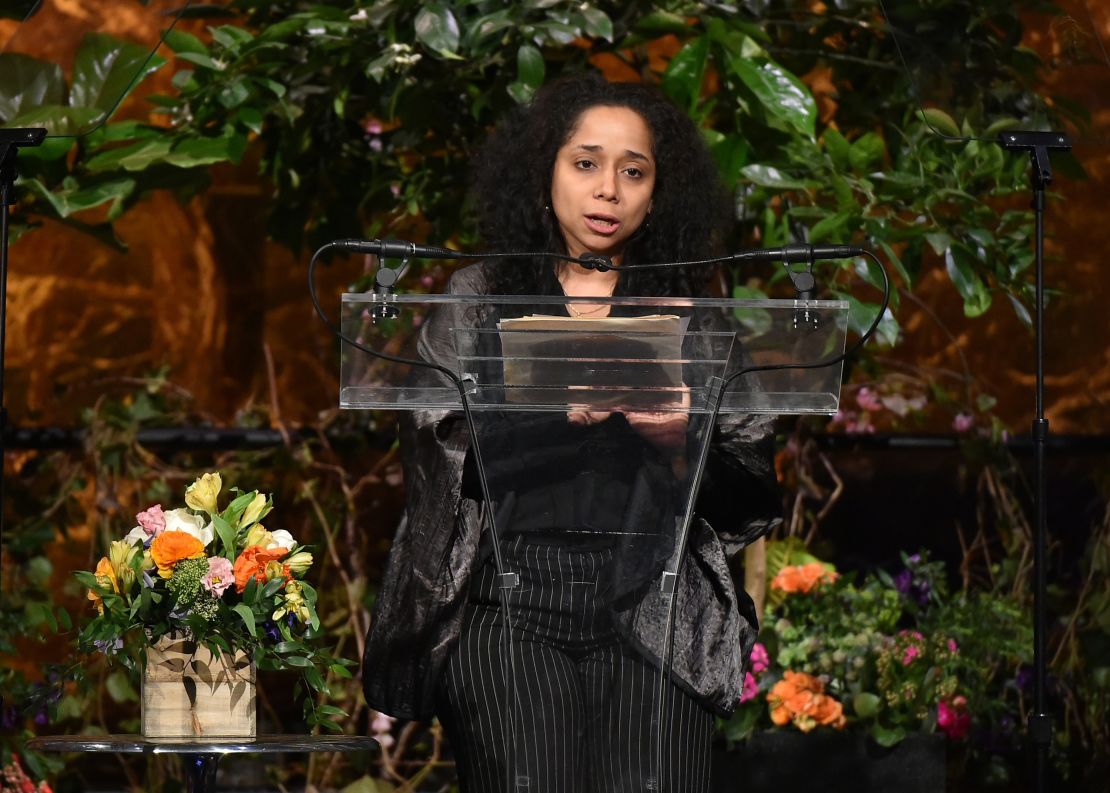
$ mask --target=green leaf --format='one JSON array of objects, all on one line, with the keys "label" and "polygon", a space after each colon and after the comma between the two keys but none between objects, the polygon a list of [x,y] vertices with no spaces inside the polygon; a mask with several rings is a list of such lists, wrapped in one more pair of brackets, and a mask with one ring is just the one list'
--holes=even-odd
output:
[{"label": "green leaf", "polygon": [[249,607],[244,603],[238,603],[231,609],[240,615],[247,630],[251,637],[257,637],[255,618],[253,613]]},{"label": "green leaf", "polygon": [[857,217],[857,212],[839,212],[821,220],[810,229],[809,238],[810,243],[820,242],[831,239],[835,242],[840,242],[843,236],[843,232],[851,220]]},{"label": "green leaf", "polygon": [[309,666],[304,669],[303,674],[310,687],[319,692],[327,692],[328,688],[325,680],[318,670],[313,666]]},{"label": "green leaf", "polygon": [[[879,309],[879,304],[866,303],[848,293],[835,290],[831,290],[839,298],[845,300],[849,303],[849,310],[848,323],[850,329],[857,334],[861,335],[870,327]],[[899,331],[898,322],[888,306],[879,324],[870,343],[893,347],[897,342]]]},{"label": "green leaf", "polygon": [[537,89],[543,84],[545,75],[545,66],[543,56],[539,49],[529,44],[524,44],[517,51],[517,69],[518,81],[533,90]]},{"label": "green leaf", "polygon": [[105,681],[105,687],[112,700],[117,703],[132,702],[138,701],[138,696],[134,688],[131,684],[128,674],[124,670],[117,669],[108,675]]},{"label": "green leaf", "polygon": [[223,517],[217,515],[212,518],[213,528],[219,540],[222,551],[221,555],[230,561],[234,561],[237,554],[236,531]]},{"label": "green leaf", "polygon": [[64,101],[65,83],[61,68],[57,65],[17,53],[0,53],[0,121],[6,121],[17,116],[22,112],[44,105],[61,105]]},{"label": "green leaf", "polygon": [[[521,82],[517,81],[508,85],[506,89],[511,98],[519,104],[527,104],[531,99],[535,92],[531,87]],[[410,211],[410,214],[419,214],[415,211]]]},{"label": "green leaf", "polygon": [[353,675],[351,671],[341,664],[337,663],[334,663],[329,666],[329,672],[337,676],[349,679],[353,677]]},{"label": "green leaf", "polygon": [[900,258],[886,241],[879,240],[878,245],[886,255],[889,262],[893,266],[907,288],[911,288],[913,283],[909,274]]},{"label": "green leaf", "polygon": [[825,130],[823,137],[824,147],[837,171],[846,172],[850,167],[850,145],[846,138],[835,128],[830,127]]},{"label": "green leaf", "polygon": [[929,108],[917,113],[918,118],[924,122],[936,132],[944,136],[958,138],[962,137],[958,126],[952,117],[943,111],[935,108]]},{"label": "green leaf", "polygon": [[863,719],[873,718],[879,711],[882,701],[878,695],[868,692],[859,692],[853,696],[852,700],[853,708],[857,716]]},{"label": "green leaf", "polygon": [[871,736],[879,745],[888,748],[895,746],[903,740],[906,736],[906,730],[902,727],[887,728],[875,723],[871,729]]},{"label": "green leaf", "polygon": [[[46,127],[49,135],[59,136],[70,135],[77,135],[87,130],[104,117],[104,112],[96,108],[88,107],[70,107],[58,105],[44,105],[28,109],[17,116],[7,120],[6,125],[12,127]],[[52,141],[48,137],[43,146],[50,145]],[[67,151],[72,142],[64,141]]]},{"label": "green leaf", "polygon": [[817,111],[815,102],[808,90],[796,77],[772,61],[763,59],[750,59],[742,57],[733,57],[729,62],[730,69],[758,99],[767,115],[784,121],[789,127],[811,139],[815,137]]},{"label": "green leaf", "polygon": [[757,163],[743,167],[741,173],[747,180],[761,186],[779,189],[807,189],[816,185],[812,182],[793,177],[783,173],[773,166]]},{"label": "green leaf", "polygon": [[214,71],[221,72],[226,69],[226,64],[216,60],[204,53],[188,52],[182,52],[177,54],[177,58]]},{"label": "green leaf", "polygon": [[30,193],[47,202],[57,215],[62,218],[110,202],[108,217],[113,219],[119,216],[123,210],[124,200],[134,192],[136,185],[135,179],[122,178],[83,187],[51,191],[37,179],[20,180],[19,184],[27,188]]},{"label": "green leaf", "polygon": [[613,42],[613,23],[609,16],[599,8],[583,3],[581,9],[581,13],[585,20],[585,33],[594,38],[600,38],[610,42]]},{"label": "green leaf", "polygon": [[241,27],[230,25],[225,25],[219,27],[209,28],[214,41],[229,50],[236,50],[242,45],[253,41],[254,37],[251,33]]},{"label": "green leaf", "polygon": [[125,42],[103,33],[87,33],[84,38],[75,58],[70,97],[70,104],[74,106],[94,107],[110,113],[142,79],[165,64],[164,59],[142,47]]},{"label": "green leaf", "polygon": [[852,170],[857,173],[864,174],[869,172],[882,163],[885,151],[885,144],[881,136],[873,132],[868,132],[852,143],[849,152],[849,160]]},{"label": "green leaf", "polygon": [[300,668],[309,668],[313,666],[311,660],[303,656],[291,655],[285,657],[282,659],[283,663],[289,666]]},{"label": "green leaf", "polygon": [[164,160],[170,151],[173,142],[167,136],[142,141],[96,154],[85,162],[85,167],[89,172],[94,173],[121,168],[128,171],[142,171],[157,162]]},{"label": "green leaf", "polygon": [[[753,336],[762,336],[770,332],[773,327],[773,320],[767,309],[747,307],[742,308],[738,307],[733,310],[736,318]],[[743,285],[733,286],[732,298],[742,300],[766,300],[767,296],[765,292],[756,288]]]},{"label": "green leaf", "polygon": [[186,53],[202,54],[207,55],[208,49],[204,43],[197,37],[189,33],[175,29],[168,32],[165,37],[165,42],[170,49],[177,54]]},{"label": "green leaf", "polygon": [[740,178],[744,167],[748,162],[750,155],[750,144],[741,134],[723,136],[716,142],[711,144],[711,152],[717,165],[722,178],[727,186],[732,187]]},{"label": "green leaf", "polygon": [[189,168],[229,161],[234,162],[239,158],[232,147],[240,136],[233,135],[216,138],[203,137],[187,138],[176,144],[171,152],[164,157],[165,162],[183,168]]},{"label": "green leaf", "polygon": [[415,28],[416,38],[433,50],[441,54],[454,54],[458,47],[460,37],[458,23],[450,9],[440,2],[432,2],[423,6],[417,16],[415,22]]},{"label": "green leaf", "polygon": [[677,104],[688,109],[693,109],[699,100],[709,52],[709,38],[699,37],[686,44],[670,61],[664,74],[661,87]]},{"label": "green leaf", "polygon": [[989,290],[974,269],[976,258],[966,247],[959,243],[952,243],[945,252],[946,269],[950,279],[964,301],[964,312],[967,317],[976,317],[981,315],[990,307],[992,300]]},{"label": "green leaf", "polygon": [[637,19],[634,23],[634,31],[641,33],[656,36],[668,34],[682,34],[689,33],[691,27],[683,16],[667,11],[657,10]]}]

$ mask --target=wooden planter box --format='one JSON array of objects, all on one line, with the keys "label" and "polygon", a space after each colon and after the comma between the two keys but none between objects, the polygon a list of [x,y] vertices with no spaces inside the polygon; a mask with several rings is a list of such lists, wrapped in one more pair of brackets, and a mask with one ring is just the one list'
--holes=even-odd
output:
[{"label": "wooden planter box", "polygon": [[214,656],[208,648],[183,639],[165,637],[156,645],[148,648],[141,693],[141,732],[147,738],[218,737],[254,737],[256,733],[256,671],[251,659],[241,650],[233,656],[224,653]]},{"label": "wooden planter box", "polygon": [[945,790],[946,768],[945,736],[938,734],[913,733],[892,749],[881,747],[864,734],[818,730],[811,733],[769,731],[756,733],[733,751],[720,750],[714,754],[711,792],[716,793],[888,793],[941,793]]}]

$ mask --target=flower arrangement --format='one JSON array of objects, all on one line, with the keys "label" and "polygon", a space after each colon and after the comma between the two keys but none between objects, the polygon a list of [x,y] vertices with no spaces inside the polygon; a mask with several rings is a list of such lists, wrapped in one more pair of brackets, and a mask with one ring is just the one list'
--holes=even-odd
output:
[{"label": "flower arrangement", "polygon": [[[215,655],[246,651],[260,669],[292,669],[301,673],[309,689],[327,693],[326,674],[350,677],[350,661],[334,657],[320,646],[322,635],[315,589],[303,579],[313,563],[313,555],[284,529],[270,531],[261,523],[273,511],[273,498],[256,491],[238,492],[222,511],[218,505],[222,484],[220,473],[206,473],[186,488],[183,508],[164,510],[158,503],[136,514],[136,526],[122,539],[111,542],[107,555],[101,558],[93,572],[76,572],[97,612],[79,634],[79,647],[86,651],[100,651],[134,671],[143,661],[145,650],[165,638],[185,638],[206,647]],[[346,714],[330,705],[317,706],[311,697],[305,697],[305,715],[309,725],[340,729],[333,717]]]},{"label": "flower arrangement", "polygon": [[762,632],[753,650],[738,709],[723,729],[728,740],[740,740],[758,729],[862,729],[885,747],[899,743],[910,731],[942,732],[952,741],[968,742],[977,728],[983,736],[995,734],[999,725],[1020,723],[1020,691],[1006,671],[1017,673],[1028,660],[1032,639],[1021,606],[1012,596],[986,593],[949,595],[944,566],[922,554],[903,557],[904,568],[893,576],[881,571],[857,581],[855,576],[841,574],[795,545],[771,542],[768,557],[769,594]]}]

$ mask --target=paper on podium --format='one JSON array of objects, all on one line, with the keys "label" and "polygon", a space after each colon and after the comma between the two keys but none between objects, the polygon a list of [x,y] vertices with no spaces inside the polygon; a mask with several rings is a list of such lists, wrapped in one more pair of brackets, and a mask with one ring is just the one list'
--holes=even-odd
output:
[{"label": "paper on podium", "polygon": [[499,321],[507,399],[514,402],[543,400],[574,401],[577,391],[584,406],[646,409],[673,407],[681,403],[683,395],[683,341],[690,318],[673,315],[654,315],[634,317],[572,317],[534,315]]}]

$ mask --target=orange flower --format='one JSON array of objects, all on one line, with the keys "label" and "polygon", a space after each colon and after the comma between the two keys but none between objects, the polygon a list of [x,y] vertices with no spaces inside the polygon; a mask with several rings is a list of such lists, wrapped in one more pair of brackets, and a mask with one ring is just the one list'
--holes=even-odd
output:
[{"label": "orange flower", "polygon": [[801,565],[783,567],[774,578],[771,583],[771,589],[789,593],[807,593],[822,583],[831,583],[839,577],[835,571],[829,570],[820,562],[814,562]]},{"label": "orange flower", "polygon": [[[255,545],[246,548],[235,561],[233,567],[237,592],[242,593],[252,578],[263,584],[267,581],[266,567],[269,563],[276,562],[288,554],[288,548],[278,547],[264,550],[261,546]],[[287,567],[282,564],[282,571],[287,581],[292,577]]]},{"label": "orange flower", "polygon": [[781,726],[792,723],[803,732],[808,732],[818,725],[827,725],[841,730],[846,724],[842,704],[824,693],[824,687],[820,679],[808,674],[787,670],[782,680],[775,684],[766,697],[770,705],[770,715],[774,724]]},{"label": "orange flower", "polygon": [[[99,584],[106,587],[110,585],[113,591],[118,594],[120,590],[117,577],[110,560],[108,557],[101,557],[94,572]],[[104,611],[103,599],[100,594],[91,588],[87,594],[87,599],[93,602],[101,615]]]},{"label": "orange flower", "polygon": [[200,558],[205,556],[204,546],[199,539],[185,532],[179,531],[165,531],[153,539],[150,549],[151,557],[157,566],[159,574],[164,579],[172,578],[173,566],[179,561],[192,558]]}]

